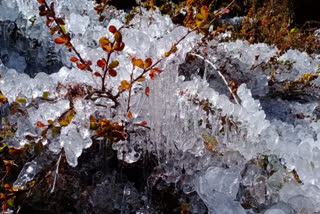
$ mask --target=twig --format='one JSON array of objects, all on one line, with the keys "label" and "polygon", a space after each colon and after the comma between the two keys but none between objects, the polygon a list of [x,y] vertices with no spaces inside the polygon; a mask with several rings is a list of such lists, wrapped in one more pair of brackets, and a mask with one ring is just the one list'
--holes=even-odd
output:
[{"label": "twig", "polygon": [[237,104],[240,105],[241,105],[241,100],[234,94],[232,90],[229,86],[227,81],[223,75],[219,70],[217,70],[216,66],[210,61],[206,59],[202,56],[198,54],[192,53],[190,53],[190,54],[199,58],[203,60],[212,66],[216,72],[217,72],[224,82],[234,99]]},{"label": "twig", "polygon": [[51,193],[53,193],[55,188],[57,176],[59,172],[59,168],[62,155],[62,153],[61,151],[59,158],[57,162],[56,167],[54,178],[53,186],[50,192]]}]

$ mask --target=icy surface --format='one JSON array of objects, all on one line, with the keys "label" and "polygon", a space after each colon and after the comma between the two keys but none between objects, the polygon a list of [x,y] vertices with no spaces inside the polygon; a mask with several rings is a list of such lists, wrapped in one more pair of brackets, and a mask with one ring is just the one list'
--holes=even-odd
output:
[{"label": "icy surface", "polygon": [[[250,45],[245,41],[237,41],[225,43],[212,42],[207,50],[207,59],[213,62],[217,70],[207,64],[202,75],[193,74],[179,77],[179,65],[184,63],[186,55],[197,43],[201,36],[191,32],[178,46],[178,52],[159,64],[163,71],[155,80],[148,79],[144,82],[134,86],[131,101],[132,120],[125,118],[127,95],[122,95],[118,100],[123,104],[115,110],[111,109],[112,102],[99,99],[89,101],[82,98],[73,99],[73,107],[76,113],[70,124],[61,128],[60,136],[48,135],[48,147],[55,155],[64,149],[68,163],[76,167],[78,158],[84,149],[90,147],[92,143],[89,119],[90,115],[98,114],[113,121],[139,122],[146,121],[150,129],[137,129],[129,125],[130,138],[113,144],[112,148],[117,151],[118,159],[131,163],[138,161],[147,151],[155,154],[164,171],[162,177],[169,183],[181,183],[184,193],[197,192],[208,208],[210,213],[246,213],[245,206],[249,209],[256,209],[256,213],[276,214],[299,213],[312,213],[320,211],[320,124],[318,115],[319,96],[309,96],[310,90],[296,98],[294,93],[287,100],[285,96],[277,96],[284,90],[282,85],[272,88],[269,84],[270,72],[274,72],[277,81],[296,81],[305,73],[315,73],[319,63],[319,56],[312,57],[295,50],[289,50],[277,59],[292,61],[292,69],[281,67],[262,68],[279,50],[262,43]],[[40,135],[41,132],[37,126],[38,121],[46,123],[50,120],[55,120],[71,107],[70,101],[65,95],[69,92],[65,89],[57,90],[58,84],[73,86],[79,83],[95,88],[100,87],[99,79],[89,72],[81,71],[70,64],[69,54],[57,47],[64,67],[54,74],[39,73],[33,78],[21,72],[26,65],[21,57],[10,58],[9,63],[19,71],[0,65],[0,90],[8,99],[11,104],[18,98],[26,98],[26,103],[22,105],[27,109],[27,114],[20,118],[11,118],[17,128],[13,140],[9,141],[11,147],[22,147],[29,142],[24,137]],[[121,81],[130,77],[131,65],[129,54],[143,59],[150,57],[155,61],[187,32],[186,28],[174,25],[168,16],[163,16],[156,10],[150,23],[150,12],[143,11],[143,15],[137,15],[132,21],[133,27],[122,29],[123,40],[126,44],[124,51],[112,56],[111,60],[119,59],[118,76],[108,80],[108,86],[115,92]],[[102,25],[97,20],[91,1],[80,0],[75,4],[63,6],[57,3],[57,11],[66,15],[67,28],[74,34],[72,41],[84,58],[95,62],[105,54],[98,46],[96,42],[102,35],[111,36],[107,29],[111,24],[119,28],[123,23],[123,14]],[[24,20],[36,15],[37,1],[16,0],[12,1],[0,2],[0,10],[16,11],[18,7]],[[37,18],[31,31],[31,23],[19,22],[17,26],[26,28],[27,37],[51,41],[51,37],[44,28],[43,20]],[[32,161],[25,165],[14,186],[22,187],[40,171],[39,163]],[[233,80],[238,82],[237,95],[241,102],[241,106],[230,99],[226,86],[216,72],[222,66],[226,71],[225,75],[228,81]],[[14,12],[0,14],[0,20],[15,20]],[[42,101],[43,92],[49,92],[49,98],[57,101]],[[150,89],[149,97],[144,96],[144,90],[147,85]],[[82,7],[89,10],[84,13],[79,13]],[[297,114],[303,114],[309,117],[298,118]],[[319,86],[319,78],[312,82]],[[108,105],[104,109],[96,104]]]}]

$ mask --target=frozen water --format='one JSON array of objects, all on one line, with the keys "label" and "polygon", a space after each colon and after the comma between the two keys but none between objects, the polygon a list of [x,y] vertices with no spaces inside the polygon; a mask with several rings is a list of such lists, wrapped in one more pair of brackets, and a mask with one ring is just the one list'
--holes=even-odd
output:
[{"label": "frozen water", "polygon": [[[320,156],[320,134],[319,121],[311,119],[317,116],[317,106],[320,99],[306,99],[309,92],[302,96],[304,102],[298,99],[285,100],[268,85],[271,70],[275,72],[275,78],[280,81],[295,81],[305,73],[315,73],[319,62],[318,57],[312,57],[295,50],[289,50],[278,59],[293,61],[292,69],[274,68],[264,70],[261,66],[277,53],[278,49],[262,43],[250,45],[245,41],[237,41],[225,43],[212,42],[207,49],[207,59],[214,62],[215,68],[206,65],[206,70],[201,78],[195,73],[186,77],[179,77],[179,65],[185,62],[185,55],[193,49],[202,36],[192,33],[179,44],[177,53],[157,65],[164,71],[154,80],[147,80],[134,86],[131,101],[132,120],[126,118],[126,105],[111,110],[112,101],[106,99],[88,100],[78,97],[73,100],[73,106],[76,113],[70,124],[62,129],[59,137],[48,137],[50,151],[57,153],[64,149],[69,164],[74,167],[84,148],[88,148],[92,143],[89,119],[90,115],[98,115],[114,121],[135,122],[147,121],[150,130],[136,129],[129,124],[130,139],[113,144],[119,159],[131,163],[136,162],[146,151],[156,154],[160,163],[166,170],[166,182],[179,182],[184,179],[183,187],[186,192],[190,193],[195,190],[207,205],[210,213],[246,213],[240,202],[249,202],[264,211],[262,207],[271,207],[264,213],[277,214],[297,212],[308,213],[319,211],[317,206],[320,202],[320,176],[319,172]],[[81,71],[69,63],[70,55],[59,47],[55,47],[64,65],[56,74],[38,73],[34,79],[22,73],[26,65],[23,56],[13,54],[9,61],[10,69],[0,65],[0,90],[12,104],[18,97],[25,97],[28,116],[14,120],[18,129],[15,134],[15,142],[10,141],[10,146],[21,147],[27,142],[24,136],[40,134],[36,124],[38,120],[46,124],[48,120],[54,120],[71,107],[69,99],[65,97],[68,89],[57,91],[58,82],[73,86],[79,83],[96,88],[100,87],[99,79],[89,72]],[[168,16],[162,16],[158,10],[151,13],[142,9],[142,15],[137,15],[132,21],[133,27],[123,29],[123,40],[126,44],[124,51],[112,56],[111,60],[119,59],[120,64],[117,68],[118,76],[107,80],[107,87],[115,89],[111,92],[116,93],[121,80],[128,80],[132,67],[128,53],[142,59],[151,57],[154,62],[170,50],[171,46],[187,32],[187,28],[175,26]],[[114,25],[118,28],[123,25],[123,14],[103,24],[99,23],[92,7],[92,1],[80,0],[75,4],[69,1],[63,6],[57,3],[57,12],[66,15],[67,29],[74,33],[72,41],[85,58],[96,62],[104,53],[95,42],[104,35],[111,36],[107,26]],[[37,14],[37,2],[32,0],[17,0],[0,3],[0,11],[6,10],[11,11],[20,10],[22,18],[17,21],[17,26],[25,30],[25,35],[31,38],[36,38],[50,43],[52,39],[44,28],[42,19],[37,19],[33,24],[25,20]],[[224,65],[227,82],[233,80],[239,83],[237,95],[241,101],[241,106],[229,99],[228,91],[221,78],[210,78]],[[22,186],[26,181],[30,181],[38,171],[37,162],[28,162],[16,182],[16,186]],[[40,101],[44,91],[49,93],[49,98],[57,98],[55,102]],[[0,20],[15,20],[16,16],[0,12]],[[261,155],[266,158],[261,166],[259,161],[253,162]],[[122,104],[128,102],[125,94],[118,99]],[[144,96],[144,90],[147,85],[150,89],[149,97]],[[301,119],[297,118],[297,113],[309,116]],[[106,104],[107,108],[99,107],[95,104]],[[133,75],[137,76],[141,70],[136,70]],[[280,83],[279,92],[285,90]],[[181,175],[181,169],[185,169],[185,175]],[[320,84],[317,78],[313,83]]]}]

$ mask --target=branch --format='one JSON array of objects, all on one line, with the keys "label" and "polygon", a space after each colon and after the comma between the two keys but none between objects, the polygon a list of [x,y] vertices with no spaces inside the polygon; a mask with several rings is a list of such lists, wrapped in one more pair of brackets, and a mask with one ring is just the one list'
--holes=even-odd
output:
[{"label": "branch", "polygon": [[227,81],[223,75],[219,70],[217,70],[215,65],[210,61],[206,59],[200,55],[194,53],[190,53],[190,54],[199,58],[203,60],[212,66],[213,68],[219,75],[222,79],[228,89],[233,97],[235,101],[238,105],[241,105],[241,101],[236,94],[234,94],[232,90],[229,86]]}]

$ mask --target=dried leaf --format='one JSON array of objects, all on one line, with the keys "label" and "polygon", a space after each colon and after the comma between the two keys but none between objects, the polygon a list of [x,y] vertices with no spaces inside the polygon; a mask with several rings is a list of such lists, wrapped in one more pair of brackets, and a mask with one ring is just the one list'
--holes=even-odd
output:
[{"label": "dried leaf", "polygon": [[110,40],[107,39],[105,35],[103,38],[102,36],[99,40],[99,42],[102,47],[111,43]]},{"label": "dried leaf", "polygon": [[131,119],[132,117],[132,112],[130,110],[128,113],[128,118]]},{"label": "dried leaf", "polygon": [[148,96],[149,96],[150,89],[151,88],[147,87],[145,89],[145,95]]},{"label": "dried leaf", "polygon": [[153,68],[150,70],[152,70],[156,73],[159,74],[163,71],[158,67]]}]

